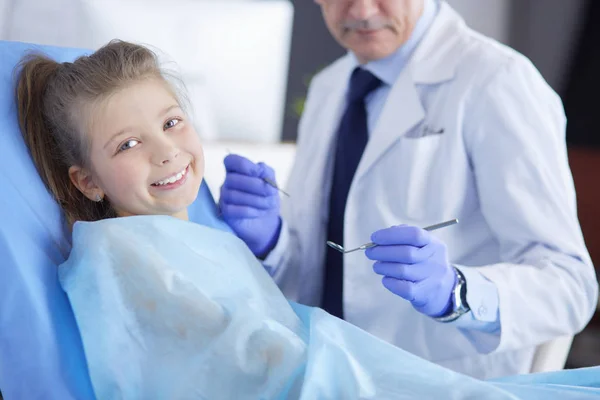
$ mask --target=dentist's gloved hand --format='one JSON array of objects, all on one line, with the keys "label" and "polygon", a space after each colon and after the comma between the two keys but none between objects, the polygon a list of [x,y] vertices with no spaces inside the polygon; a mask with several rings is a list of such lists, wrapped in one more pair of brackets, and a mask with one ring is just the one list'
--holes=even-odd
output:
[{"label": "dentist's gloved hand", "polygon": [[370,260],[375,260],[374,271],[378,274],[384,276],[382,281],[384,286],[393,293],[411,302],[414,308],[421,313],[431,317],[440,317],[450,312],[452,304],[452,292],[457,282],[457,277],[454,268],[449,264],[445,244],[421,228],[407,225],[400,225],[378,231],[372,234],[371,239],[377,246],[366,250],[366,255]]},{"label": "dentist's gloved hand", "polygon": [[280,198],[277,190],[265,182],[261,178],[269,178],[275,182],[275,174],[272,168],[263,163],[256,164],[245,158],[238,155],[228,155],[224,160],[226,172],[225,182],[221,187],[219,205],[223,219],[233,230],[239,238],[245,242],[256,257],[263,258],[273,249],[278,240],[281,228],[280,207]]}]

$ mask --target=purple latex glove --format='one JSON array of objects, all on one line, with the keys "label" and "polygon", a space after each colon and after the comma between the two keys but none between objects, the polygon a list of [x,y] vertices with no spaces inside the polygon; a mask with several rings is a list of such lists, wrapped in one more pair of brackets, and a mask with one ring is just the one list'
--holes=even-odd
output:
[{"label": "purple latex glove", "polygon": [[263,163],[256,164],[241,156],[232,154],[225,157],[224,162],[226,173],[225,183],[221,186],[219,205],[223,219],[229,225],[239,238],[243,240],[257,257],[263,258],[273,249],[278,240],[281,227],[279,191],[265,182],[262,178],[268,178],[275,182],[275,174],[272,168]]},{"label": "purple latex glove", "polygon": [[377,246],[366,250],[366,255],[370,260],[375,260],[374,271],[378,274],[384,276],[382,281],[384,286],[393,293],[411,302],[416,310],[430,317],[440,317],[451,311],[452,301],[451,294],[457,282],[456,272],[448,262],[447,251],[445,244],[433,236],[429,232],[417,227],[406,225],[400,225],[378,231],[372,234],[371,239]]}]

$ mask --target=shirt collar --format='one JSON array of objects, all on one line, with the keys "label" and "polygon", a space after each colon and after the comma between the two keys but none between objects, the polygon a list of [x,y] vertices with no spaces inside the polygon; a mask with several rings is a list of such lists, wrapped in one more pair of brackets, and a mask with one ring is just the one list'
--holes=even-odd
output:
[{"label": "shirt collar", "polygon": [[[396,80],[417,46],[426,33],[435,18],[439,7],[438,0],[425,0],[423,13],[419,19],[409,40],[400,47],[396,52],[385,58],[369,62],[362,67],[374,74],[386,85],[392,86]],[[353,65],[352,69],[360,65],[359,61],[351,51],[350,55]]]}]

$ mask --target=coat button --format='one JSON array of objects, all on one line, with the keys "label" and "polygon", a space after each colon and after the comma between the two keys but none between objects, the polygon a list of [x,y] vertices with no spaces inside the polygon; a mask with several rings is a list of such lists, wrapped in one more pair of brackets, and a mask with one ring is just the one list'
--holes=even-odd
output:
[{"label": "coat button", "polygon": [[487,312],[487,308],[483,305],[478,308],[478,316],[480,317],[484,317]]}]

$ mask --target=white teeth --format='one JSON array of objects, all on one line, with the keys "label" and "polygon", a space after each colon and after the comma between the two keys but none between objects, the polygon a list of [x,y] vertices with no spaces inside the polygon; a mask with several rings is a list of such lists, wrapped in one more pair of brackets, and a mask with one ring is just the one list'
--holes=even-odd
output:
[{"label": "white teeth", "polygon": [[176,182],[182,178],[186,174],[187,166],[184,170],[171,177],[161,181],[155,183],[154,185],[163,185],[170,184]]}]

